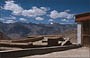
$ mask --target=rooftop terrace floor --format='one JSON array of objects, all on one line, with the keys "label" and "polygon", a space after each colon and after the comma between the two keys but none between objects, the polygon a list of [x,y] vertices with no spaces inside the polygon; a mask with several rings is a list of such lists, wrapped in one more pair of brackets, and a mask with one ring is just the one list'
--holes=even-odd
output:
[{"label": "rooftop terrace floor", "polygon": [[53,52],[51,53],[40,55],[27,56],[21,58],[90,58],[90,48],[86,47],[80,47],[82,48],[72,49],[64,51]]}]

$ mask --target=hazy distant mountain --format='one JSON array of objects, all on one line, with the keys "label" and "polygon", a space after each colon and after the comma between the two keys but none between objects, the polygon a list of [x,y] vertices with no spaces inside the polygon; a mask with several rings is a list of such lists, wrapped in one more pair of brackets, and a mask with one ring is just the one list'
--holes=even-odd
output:
[{"label": "hazy distant mountain", "polygon": [[72,30],[76,29],[76,24],[67,24],[67,25],[55,23],[53,24],[42,24],[28,23],[23,23],[19,22],[13,23],[8,23],[10,24],[0,22],[0,31],[1,31],[8,35],[9,37],[14,38],[18,38],[23,37],[29,35],[43,35],[56,34],[62,34],[66,31],[68,30]]}]

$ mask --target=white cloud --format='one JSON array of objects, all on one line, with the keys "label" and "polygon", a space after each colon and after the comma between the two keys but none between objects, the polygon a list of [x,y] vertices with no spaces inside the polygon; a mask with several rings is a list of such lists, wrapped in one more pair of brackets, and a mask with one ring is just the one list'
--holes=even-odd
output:
[{"label": "white cloud", "polygon": [[52,24],[54,24],[54,20],[53,19],[49,19],[49,23]]},{"label": "white cloud", "polygon": [[22,22],[27,22],[27,19],[23,18],[18,19]]},{"label": "white cloud", "polygon": [[16,15],[20,14],[23,10],[23,8],[19,6],[19,5],[14,3],[14,1],[5,1],[6,4],[4,5],[3,9],[12,11],[12,13]]},{"label": "white cloud", "polygon": [[0,21],[2,21],[6,19],[0,18]]},{"label": "white cloud", "polygon": [[66,12],[60,12],[59,15],[60,18],[72,19],[73,18],[73,14],[70,14]]},{"label": "white cloud", "polygon": [[25,9],[22,13],[23,16],[33,17],[45,15],[47,13],[45,9],[41,9],[36,7],[32,7],[32,9],[26,10]]},{"label": "white cloud", "polygon": [[68,9],[63,12],[70,12],[70,10]]},{"label": "white cloud", "polygon": [[50,22],[50,24],[55,24],[52,22]]},{"label": "white cloud", "polygon": [[55,10],[51,11],[51,12],[49,16],[53,19],[62,18],[68,19],[72,19],[74,15],[69,13],[67,13],[71,10],[67,10],[63,12],[59,12]]},{"label": "white cloud", "polygon": [[17,21],[16,18],[16,17],[9,15],[11,16],[5,17],[0,18],[0,21],[4,23],[11,23],[9,22],[13,23]]},{"label": "white cloud", "polygon": [[68,22],[68,20],[67,19],[63,19],[60,21]]},{"label": "white cloud", "polygon": [[12,20],[16,20],[16,17],[12,16],[8,16],[10,17],[2,17],[7,20],[8,19]]},{"label": "white cloud", "polygon": [[59,18],[59,12],[55,10],[53,10],[52,12],[51,10],[50,17],[54,19]]},{"label": "white cloud", "polygon": [[7,20],[4,22],[2,23],[14,23],[18,21],[13,20]]},{"label": "white cloud", "polygon": [[14,3],[14,1],[5,1],[6,4],[4,5],[3,9],[12,11],[12,14],[16,15],[20,15],[29,17],[33,17],[45,15],[49,9],[50,8],[43,7],[39,7],[41,8],[35,7],[35,6],[30,9],[26,10],[28,9],[23,9],[22,7],[17,4]]},{"label": "white cloud", "polygon": [[47,20],[51,22],[55,20],[52,19]]},{"label": "white cloud", "polygon": [[[50,8],[44,7],[37,7],[35,6],[29,9],[24,9],[13,1],[11,0],[7,0],[9,1],[5,1],[5,4],[3,8],[4,10],[8,10],[12,11],[12,14],[16,15],[20,15],[28,17],[33,17],[37,20],[44,20],[44,18],[40,17],[44,15],[48,15],[47,13],[49,9],[50,11]],[[51,20],[48,21],[53,21],[53,19],[55,19],[60,18],[64,20],[62,21],[66,21],[66,19],[72,19],[74,15],[69,13],[71,11],[69,9],[62,12],[59,12],[56,10],[51,11],[49,15],[50,16]],[[3,18],[8,21],[6,22],[14,22],[16,19],[16,17],[10,16],[11,17],[7,17]],[[24,18],[20,18],[19,20],[25,22],[28,20]],[[2,8],[2,7],[1,6],[1,8]]]},{"label": "white cloud", "polygon": [[4,18],[0,18],[0,21],[3,22],[6,20]]},{"label": "white cloud", "polygon": [[39,8],[45,11],[51,10],[49,9],[51,8],[42,7]]},{"label": "white cloud", "polygon": [[37,17],[34,19],[39,20],[43,20],[45,19],[41,17]]}]

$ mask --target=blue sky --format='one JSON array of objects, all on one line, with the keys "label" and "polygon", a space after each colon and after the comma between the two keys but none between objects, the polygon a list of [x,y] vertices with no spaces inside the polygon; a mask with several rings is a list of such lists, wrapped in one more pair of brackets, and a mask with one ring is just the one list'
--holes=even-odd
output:
[{"label": "blue sky", "polygon": [[90,12],[90,0],[7,0],[9,1],[5,0],[0,0],[0,9],[1,7],[0,12],[1,17],[0,15],[0,21],[1,21],[5,23],[10,23],[19,22],[17,21],[27,23],[29,22],[38,23],[45,23],[43,24],[48,23],[50,23],[55,22],[67,24],[74,23],[74,15],[79,13]]}]

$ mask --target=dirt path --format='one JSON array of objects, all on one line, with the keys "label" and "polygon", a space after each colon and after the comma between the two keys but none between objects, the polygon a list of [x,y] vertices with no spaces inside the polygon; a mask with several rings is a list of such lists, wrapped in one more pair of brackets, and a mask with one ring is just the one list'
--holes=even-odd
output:
[{"label": "dirt path", "polygon": [[90,58],[90,48],[86,47],[81,47],[83,48],[73,49],[65,51],[62,51],[50,53],[41,55],[36,55],[23,57],[21,58],[64,58],[62,57],[67,58]]}]

